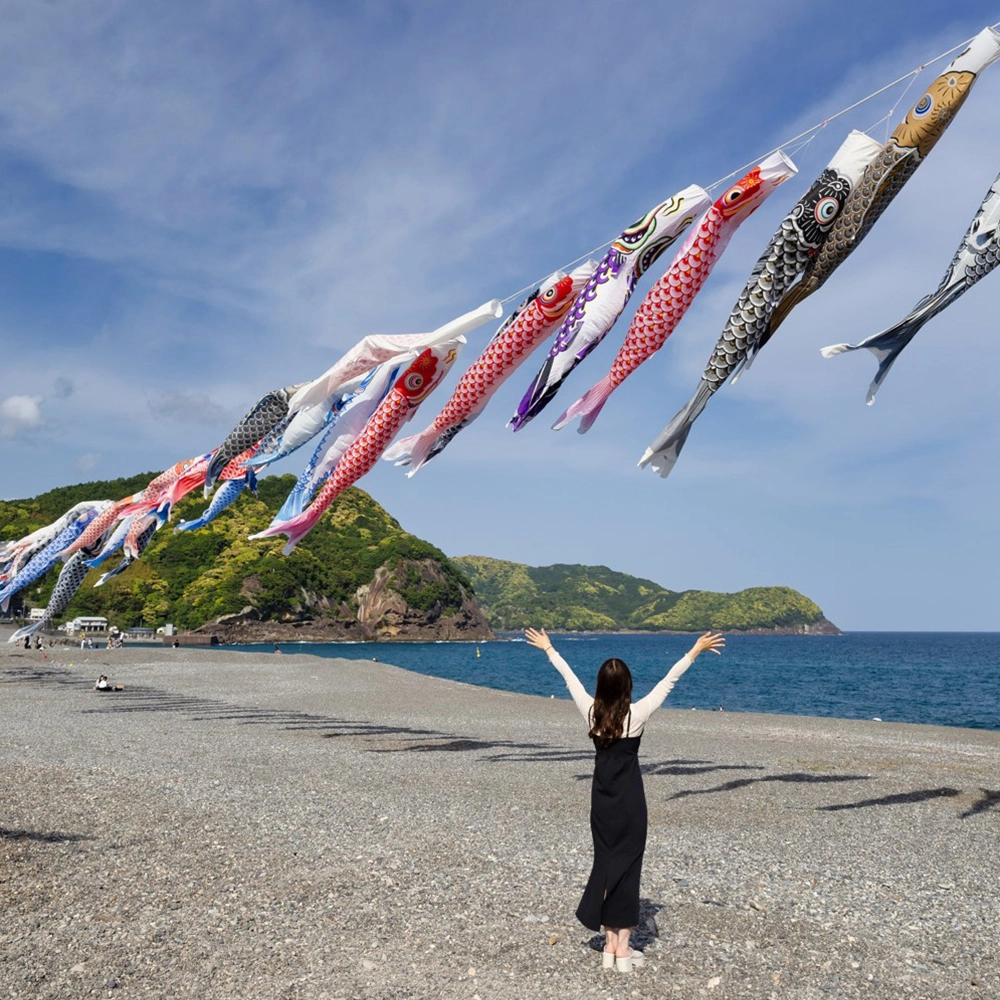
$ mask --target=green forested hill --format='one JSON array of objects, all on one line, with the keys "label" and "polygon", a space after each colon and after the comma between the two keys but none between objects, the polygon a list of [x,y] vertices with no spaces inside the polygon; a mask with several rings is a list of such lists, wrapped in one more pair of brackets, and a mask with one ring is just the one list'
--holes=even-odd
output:
[{"label": "green forested hill", "polygon": [[[395,571],[393,583],[410,608],[454,611],[463,604],[462,586],[471,591],[468,581],[440,550],[403,530],[395,519],[362,490],[348,489],[332,506],[309,536],[288,556],[280,555],[284,538],[250,541],[247,536],[266,527],[296,481],[294,475],[262,478],[257,498],[247,493],[209,526],[189,533],[173,534],[179,520],[197,518],[208,503],[198,492],[178,503],[170,522],[155,534],[140,560],[98,589],[92,586],[101,573],[116,565],[121,556],[113,556],[98,571],[93,569],[62,618],[99,614],[124,627],[140,623],[159,625],[169,621],[181,628],[192,628],[252,605],[265,620],[277,620],[305,612],[332,617],[351,617],[358,588],[371,582],[380,566]],[[133,477],[59,488],[28,500],[0,501],[0,539],[18,538],[52,521],[81,500],[118,499],[141,489],[158,473],[148,472]],[[58,566],[21,595],[26,606],[44,606],[58,575]],[[421,569],[429,564],[434,569],[429,575]]]},{"label": "green forested hill", "polygon": [[562,565],[535,567],[478,556],[465,556],[453,560],[470,578],[480,604],[495,630],[514,630],[532,626],[550,629],[585,630],[669,630],[674,631],[779,629],[798,630],[826,623],[820,607],[804,596],[788,587],[755,587],[732,594],[703,591],[669,591],[655,582],[619,573],[602,566]]}]

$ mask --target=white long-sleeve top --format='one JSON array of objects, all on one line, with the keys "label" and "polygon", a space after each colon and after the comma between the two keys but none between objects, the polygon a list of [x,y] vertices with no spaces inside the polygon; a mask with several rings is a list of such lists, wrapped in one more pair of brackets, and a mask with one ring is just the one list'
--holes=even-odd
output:
[{"label": "white long-sleeve top", "polygon": [[[693,661],[686,653],[655,686],[647,695],[631,705],[630,714],[627,718],[627,729],[622,736],[633,737],[641,734],[648,719],[653,712],[660,707],[683,673],[692,665]],[[594,701],[570,667],[553,646],[547,650],[548,659],[561,675],[575,704],[588,723],[591,724],[591,711]]]}]

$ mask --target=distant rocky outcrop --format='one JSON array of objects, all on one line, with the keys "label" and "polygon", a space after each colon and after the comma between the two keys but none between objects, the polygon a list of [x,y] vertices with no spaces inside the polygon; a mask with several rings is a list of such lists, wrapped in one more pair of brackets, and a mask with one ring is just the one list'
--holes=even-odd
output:
[{"label": "distant rocky outcrop", "polygon": [[[352,601],[344,601],[335,607],[315,594],[295,610],[288,611],[275,620],[264,620],[256,608],[249,604],[238,613],[223,616],[200,627],[197,632],[215,634],[225,643],[308,641],[335,642],[488,640],[494,636],[472,593],[461,587],[462,598],[457,608],[446,604],[442,596],[433,596],[447,589],[448,581],[437,560],[402,560],[393,566],[387,563],[378,568],[370,582],[358,588]],[[413,606],[404,594],[430,595],[429,599],[418,599],[419,607]]]}]

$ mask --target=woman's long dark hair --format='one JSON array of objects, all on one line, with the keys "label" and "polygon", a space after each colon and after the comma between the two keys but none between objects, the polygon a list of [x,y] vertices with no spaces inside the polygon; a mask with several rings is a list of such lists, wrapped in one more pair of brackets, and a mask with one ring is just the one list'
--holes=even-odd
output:
[{"label": "woman's long dark hair", "polygon": [[624,735],[626,717],[630,709],[632,686],[632,676],[626,664],[618,658],[610,658],[603,663],[598,671],[594,704],[592,710],[592,725],[589,734],[600,747],[606,747],[611,743]]}]

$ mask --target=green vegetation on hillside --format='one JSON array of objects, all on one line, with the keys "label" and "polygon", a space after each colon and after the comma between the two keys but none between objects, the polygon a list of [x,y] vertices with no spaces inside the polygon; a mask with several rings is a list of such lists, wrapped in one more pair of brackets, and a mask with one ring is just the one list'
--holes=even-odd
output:
[{"label": "green vegetation on hillside", "polygon": [[[141,559],[100,588],[93,587],[100,574],[116,565],[120,557],[112,556],[99,570],[92,570],[62,619],[83,615],[103,615],[123,627],[140,624],[159,625],[169,621],[186,630],[252,605],[267,619],[278,620],[303,613],[349,618],[357,588],[370,582],[379,567],[395,568],[406,562],[406,582],[401,595],[414,607],[426,610],[439,601],[444,613],[460,608],[463,590],[472,591],[467,578],[436,547],[404,531],[394,519],[364,491],[351,488],[338,498],[308,537],[288,557],[281,554],[284,538],[250,541],[248,535],[266,528],[296,481],[294,475],[262,478],[257,498],[247,492],[207,528],[174,535],[173,525],[199,516],[208,503],[198,492],[179,503],[170,520],[153,537]],[[158,473],[150,472],[129,478],[60,488],[27,500],[0,501],[0,539],[18,538],[52,521],[81,500],[121,498],[141,489]],[[58,566],[21,594],[26,606],[45,606],[60,570]],[[442,581],[422,585],[419,569],[409,563],[424,560],[440,564]]]},{"label": "green vegetation on hillside", "polygon": [[788,587],[755,587],[732,594],[697,591],[672,592],[653,582],[613,571],[603,566],[561,565],[537,567],[476,556],[466,556],[453,560],[470,578],[479,602],[493,629],[510,631],[531,627],[585,631],[646,630],[699,631],[711,628],[726,631],[799,627],[820,621],[824,614],[814,602]]}]

